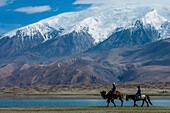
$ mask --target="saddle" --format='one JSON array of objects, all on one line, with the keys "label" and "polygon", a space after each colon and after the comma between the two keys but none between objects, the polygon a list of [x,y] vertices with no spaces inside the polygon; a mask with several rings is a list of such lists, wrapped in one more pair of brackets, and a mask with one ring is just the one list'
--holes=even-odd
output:
[{"label": "saddle", "polygon": [[118,95],[119,92],[118,91],[112,92],[114,91],[109,91],[114,95]]},{"label": "saddle", "polygon": [[117,98],[118,97],[118,93],[120,92],[117,91],[113,92],[111,91],[112,94],[114,98]]},{"label": "saddle", "polygon": [[147,96],[144,95],[140,95],[142,96],[137,96],[137,99],[143,99]]},{"label": "saddle", "polygon": [[141,99],[141,96],[136,96],[137,101],[139,99]]}]

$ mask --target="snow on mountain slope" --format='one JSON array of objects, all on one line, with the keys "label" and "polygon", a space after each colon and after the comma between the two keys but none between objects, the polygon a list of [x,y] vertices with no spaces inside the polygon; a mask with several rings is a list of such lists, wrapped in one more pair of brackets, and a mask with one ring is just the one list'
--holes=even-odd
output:
[{"label": "snow on mountain slope", "polygon": [[[73,12],[65,13],[59,15],[48,18],[35,23],[29,25],[24,27],[19,28],[9,32],[2,37],[3,39],[3,37],[7,37],[11,38],[17,35],[17,31],[20,31],[20,35],[23,37],[27,36],[32,37],[38,32],[42,34],[44,38],[44,42],[45,41],[49,38],[51,38],[52,37],[48,37],[49,33],[55,30],[60,31],[58,32],[62,32],[62,30],[66,29],[71,26],[75,23],[81,21],[85,18],[86,18],[96,12],[96,8],[92,8],[84,11],[77,12]],[[87,13],[88,12],[90,13]]]},{"label": "snow on mountain slope", "polygon": [[167,20],[167,19],[159,15],[156,9],[155,9],[152,11],[147,13],[142,19],[143,23],[146,24],[150,24],[154,26],[155,28],[159,30],[160,29],[161,29],[162,22],[163,23],[169,20]]},{"label": "snow on mountain slope", "polygon": [[[3,37],[14,37],[19,29],[22,32],[20,33],[22,37],[27,36],[32,37],[30,36],[34,36],[37,32],[41,33],[45,41],[52,38],[52,36],[48,36],[51,32],[55,30],[59,31],[59,35],[64,35],[72,32],[75,31],[77,32],[84,31],[92,35],[92,36],[95,40],[94,44],[102,41],[109,37],[108,36],[112,34],[116,28],[124,28],[132,26],[136,20],[141,20],[146,24],[152,24],[155,28],[160,29],[161,29],[161,27],[162,23],[169,20],[166,15],[166,18],[160,15],[161,13],[166,14],[165,10],[165,8],[160,8],[154,9],[151,7],[147,7],[127,6],[129,7],[119,8],[114,8],[108,7],[110,8],[101,9],[98,7],[93,7],[83,11],[75,12],[71,12],[62,14],[49,18],[45,19],[33,24],[12,31],[4,35]],[[168,8],[167,13],[169,10]]]},{"label": "snow on mountain slope", "polygon": [[[95,14],[91,17],[89,17],[80,22],[75,23],[71,28],[65,30],[62,34],[63,35],[70,33],[74,31],[79,32],[83,31],[87,32],[92,35],[92,36],[95,40],[95,43],[101,42],[106,39],[114,32],[116,32],[117,28],[126,29],[131,27],[135,25],[136,20],[141,20],[145,26],[150,25],[154,27],[158,30],[164,30],[162,27],[163,24],[169,20],[160,15],[163,9],[160,8],[154,9],[150,7],[136,7],[132,6],[134,7],[116,8],[107,8],[100,12],[96,14]],[[169,38],[167,37],[161,37],[164,38]]]},{"label": "snow on mountain slope", "polygon": [[[61,55],[65,55],[64,52],[68,55],[73,55],[77,49],[81,53],[106,40],[110,42],[108,42],[107,46],[100,46],[105,47],[109,46],[109,48],[120,47],[129,47],[135,45],[143,45],[147,44],[163,39],[170,38],[170,16],[166,15],[166,10],[168,14],[170,9],[170,8],[160,7],[156,8],[148,7],[128,6],[123,8],[115,8],[111,7],[107,8],[93,7],[82,11],[65,13],[52,17],[45,19],[33,24],[14,30],[6,34],[0,38],[0,58],[5,57],[16,56],[37,47],[37,46],[41,47],[41,45],[45,46],[44,48],[46,49],[46,45],[43,43],[48,42],[55,41],[52,39],[58,39],[56,43],[61,46],[53,46],[49,45],[48,47],[53,47],[54,52],[50,52],[52,48],[49,49],[49,53],[53,53],[54,57],[59,52],[55,50],[61,50]],[[135,25],[138,20],[143,23],[141,28],[146,30],[138,30],[137,26]],[[116,37],[108,40],[109,37]],[[83,46],[88,45],[88,48]],[[69,50],[67,51],[62,51],[63,50]],[[73,49],[68,48],[72,47]],[[84,36],[81,35],[84,34]]]},{"label": "snow on mountain slope", "polygon": [[[98,13],[93,15],[93,16],[87,18],[80,22],[75,23],[71,28],[65,30],[62,34],[63,35],[67,34],[74,31],[79,32],[83,31],[87,32],[92,35],[92,36],[95,40],[95,44],[96,43],[100,42],[108,38],[116,28],[124,27],[123,28],[132,26],[132,25],[134,21],[139,19],[147,12],[151,10],[150,8],[145,8],[145,10],[144,10],[139,13],[136,8],[137,7],[126,7],[124,8],[115,8],[103,9],[103,10],[98,12]],[[138,8],[139,10],[142,8]]]}]

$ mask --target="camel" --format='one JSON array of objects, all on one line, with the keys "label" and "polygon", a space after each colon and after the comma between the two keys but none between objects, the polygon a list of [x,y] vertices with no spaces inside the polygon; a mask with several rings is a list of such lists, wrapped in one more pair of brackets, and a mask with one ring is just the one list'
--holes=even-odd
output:
[{"label": "camel", "polygon": [[123,106],[123,93],[122,93],[118,91],[117,90],[114,94],[112,91],[109,91],[106,95],[106,91],[102,91],[100,92],[102,97],[104,98],[102,99],[107,99],[107,104],[108,102],[107,106],[108,108],[110,101],[114,104],[114,107],[116,107],[116,105],[114,101],[114,99],[119,99],[121,102],[121,106]]}]

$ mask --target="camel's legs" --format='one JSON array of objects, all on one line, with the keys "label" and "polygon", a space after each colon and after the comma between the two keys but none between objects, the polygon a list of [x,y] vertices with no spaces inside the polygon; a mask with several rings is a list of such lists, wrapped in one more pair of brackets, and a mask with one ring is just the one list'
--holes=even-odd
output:
[{"label": "camel's legs", "polygon": [[111,100],[111,101],[114,105],[115,108],[116,106],[116,105],[113,98],[112,100]]},{"label": "camel's legs", "polygon": [[120,96],[119,99],[121,102],[121,106],[123,106],[123,100]]},{"label": "camel's legs", "polygon": [[108,108],[110,101],[110,99],[108,99],[107,102],[108,103],[107,106]]}]

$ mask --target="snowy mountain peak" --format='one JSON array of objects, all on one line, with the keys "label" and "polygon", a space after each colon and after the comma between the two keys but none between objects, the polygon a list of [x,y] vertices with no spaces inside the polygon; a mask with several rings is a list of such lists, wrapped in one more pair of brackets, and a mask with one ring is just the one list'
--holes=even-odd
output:
[{"label": "snowy mountain peak", "polygon": [[[114,27],[115,29],[114,23],[110,23],[110,25],[107,29],[107,26],[106,28],[104,24],[99,18],[95,17],[89,17],[87,18],[82,21],[75,24],[74,26],[70,27],[71,28],[66,30],[61,34],[63,35],[73,32],[78,32],[76,33],[82,32],[82,31],[87,33],[91,35],[94,39],[95,42],[93,43],[98,43],[104,40],[109,36],[109,32],[113,31]],[[106,30],[103,30],[104,29]]]},{"label": "snowy mountain peak", "polygon": [[[23,41],[25,37],[26,38],[30,38],[31,39],[36,37],[37,39],[37,34],[41,35],[42,39],[43,38],[44,42],[52,38],[68,34],[72,32],[80,32],[82,31],[87,33],[91,35],[94,39],[94,43],[98,43],[106,39],[114,32],[119,28],[121,28],[125,29],[133,26],[134,24],[137,20],[141,20],[144,25],[150,24],[156,28],[157,30],[161,29],[161,24],[169,20],[167,18],[161,15],[160,14],[162,10],[164,14],[170,10],[166,11],[165,8],[154,8],[150,7],[146,7],[128,6],[129,7],[117,8],[111,7],[102,9],[97,7],[92,7],[88,9],[82,11],[76,12],[71,12],[65,13],[45,19],[33,24],[14,30],[6,34],[2,37],[12,37],[17,35],[17,32],[22,38]],[[56,35],[54,37],[54,34],[58,34]]]},{"label": "snowy mountain peak", "polygon": [[[49,38],[49,34],[53,32],[55,30],[46,23],[42,23],[38,22],[38,23],[31,24],[27,26],[17,29],[14,30],[4,35],[2,38],[4,37],[8,37],[11,38],[18,35],[21,37],[22,37],[22,40],[24,40],[23,38],[25,37],[32,39],[30,38],[36,38],[34,37],[38,34],[42,36],[44,40],[45,41],[51,38],[50,36]],[[56,29],[56,30],[60,31],[62,29],[60,28]]]},{"label": "snowy mountain peak", "polygon": [[[60,14],[59,15],[48,18],[35,23],[31,24],[27,26],[16,29],[9,32],[4,35],[0,38],[8,37],[11,38],[15,36],[16,36],[18,31],[20,32],[20,36],[23,37],[34,37],[35,34],[39,33],[44,37],[44,41],[48,40],[50,38],[49,33],[54,32],[52,31],[57,31],[61,32],[65,29],[67,29],[71,26],[80,21],[81,21],[90,16],[97,11],[92,9],[97,9],[95,8],[90,8],[90,9],[78,12],[71,12]],[[87,13],[88,12],[90,13]]]},{"label": "snowy mountain peak", "polygon": [[154,26],[157,30],[161,29],[162,22],[163,23],[169,20],[167,20],[167,19],[159,15],[156,9],[151,10],[153,11],[147,13],[142,19],[142,22],[145,24],[150,24]]}]

